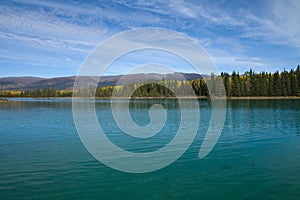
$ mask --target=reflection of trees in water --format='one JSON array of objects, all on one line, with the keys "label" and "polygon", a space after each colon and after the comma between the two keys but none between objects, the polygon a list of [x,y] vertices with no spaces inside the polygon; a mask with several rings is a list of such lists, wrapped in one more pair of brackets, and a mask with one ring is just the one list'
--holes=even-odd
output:
[{"label": "reflection of trees in water", "polygon": [[229,100],[227,103],[227,125],[229,126],[238,133],[262,133],[271,134],[277,131],[273,129],[289,130],[289,133],[294,134],[300,134],[300,100],[294,99],[275,99],[271,100],[263,99],[258,100]]},{"label": "reflection of trees in water", "polygon": [[51,99],[19,99],[17,100],[9,100],[8,102],[1,104],[0,103],[0,108],[3,109],[17,110],[20,109],[36,109],[37,107],[41,109],[44,108],[58,109],[63,108],[70,108],[71,110],[72,104],[72,103],[70,99],[69,100],[65,99],[66,100],[61,100],[55,99],[57,100]]}]

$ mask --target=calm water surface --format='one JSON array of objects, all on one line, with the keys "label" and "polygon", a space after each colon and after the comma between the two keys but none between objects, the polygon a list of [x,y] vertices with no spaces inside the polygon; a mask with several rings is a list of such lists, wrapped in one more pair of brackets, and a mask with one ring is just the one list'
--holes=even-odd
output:
[{"label": "calm water surface", "polygon": [[[202,160],[198,159],[198,153],[208,126],[210,115],[210,106],[208,101],[204,100],[200,101],[201,112],[200,116],[201,120],[197,136],[190,148],[181,158],[171,165],[158,171],[144,174],[128,174],[114,170],[102,164],[93,158],[83,146],[76,131],[72,115],[72,104],[70,99],[16,99],[17,102],[0,104],[0,199],[89,199],[93,198],[102,199],[178,199],[182,200],[197,199],[300,199],[300,100],[232,100],[227,102],[227,115],[225,124],[221,137],[212,152]],[[160,103],[167,109],[168,117],[166,125],[158,135],[148,140],[132,138],[122,133],[114,122],[111,113],[109,100],[97,100],[96,107],[98,118],[109,138],[120,147],[133,152],[144,152],[153,151],[162,147],[172,140],[177,130],[180,119],[180,111],[176,100],[136,100],[130,103],[130,109],[133,119],[140,125],[146,125],[149,121],[148,112],[151,105],[155,103]]]}]

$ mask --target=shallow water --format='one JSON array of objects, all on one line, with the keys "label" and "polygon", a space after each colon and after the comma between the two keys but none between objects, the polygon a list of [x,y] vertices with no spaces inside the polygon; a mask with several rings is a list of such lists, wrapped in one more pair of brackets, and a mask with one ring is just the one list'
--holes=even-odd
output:
[{"label": "shallow water", "polygon": [[[190,147],[181,158],[169,166],[158,171],[142,174],[131,174],[118,171],[110,168],[97,161],[85,148],[81,142],[75,128],[72,113],[72,103],[70,99],[16,99],[17,103],[0,103],[0,199],[79,199],[86,198],[109,199],[259,199],[300,199],[300,100],[231,100],[227,102],[227,114],[225,124],[219,141],[209,155],[203,159],[198,159],[198,153],[208,126],[210,115],[210,103],[205,100],[200,100],[200,125],[196,138]],[[169,143],[175,135],[180,119],[180,111],[176,100],[136,100],[130,103],[130,111],[134,121],[141,126],[146,125],[150,120],[148,115],[149,107],[155,103],[160,103],[167,109],[168,117],[167,122],[159,134],[149,140],[133,138],[122,133],[113,120],[111,113],[109,100],[96,100],[96,107],[98,118],[109,139],[119,146],[129,151],[138,152],[148,152],[156,150]]]}]

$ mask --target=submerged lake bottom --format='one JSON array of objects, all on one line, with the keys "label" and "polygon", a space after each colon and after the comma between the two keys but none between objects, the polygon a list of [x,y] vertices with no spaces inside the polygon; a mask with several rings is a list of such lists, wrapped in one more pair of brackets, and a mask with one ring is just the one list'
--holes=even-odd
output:
[{"label": "submerged lake bottom", "polygon": [[[24,99],[18,98],[11,102],[0,103],[0,199],[128,199],[178,199],[182,200],[199,199],[300,199],[300,99],[227,100],[226,121],[221,136],[211,152],[204,159],[199,159],[199,151],[210,122],[210,102],[206,100],[199,100],[200,110],[200,121],[196,137],[186,152],[177,160],[165,168],[149,173],[126,173],[111,168],[101,163],[92,156],[82,143],[78,134],[73,120],[71,99]],[[168,116],[165,124],[160,133],[148,139],[138,139],[124,134],[115,122],[111,110],[112,101],[123,101],[121,100],[95,100],[95,110],[103,130],[112,142],[127,151],[138,153],[156,151],[169,143],[176,134],[180,121],[180,108],[176,99],[139,99],[130,102],[129,108],[132,119],[137,125],[145,126],[151,121],[149,117],[149,108],[154,104],[161,104],[166,110]]]}]

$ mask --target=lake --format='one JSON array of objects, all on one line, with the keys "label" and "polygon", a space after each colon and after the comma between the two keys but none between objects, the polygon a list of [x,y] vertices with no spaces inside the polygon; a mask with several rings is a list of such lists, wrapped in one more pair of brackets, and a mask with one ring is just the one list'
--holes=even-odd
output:
[{"label": "lake", "polygon": [[[228,100],[226,119],[222,134],[214,148],[204,159],[199,159],[198,154],[210,120],[210,103],[206,100],[199,100],[200,106],[200,118],[199,129],[195,139],[187,151],[177,161],[162,169],[154,172],[137,174],[121,172],[110,168],[96,160],[86,149],[79,138],[73,120],[71,99],[14,99],[16,102],[0,104],[0,199],[129,199],[178,199],[182,200],[199,199],[300,199],[300,100],[295,99],[273,100]],[[180,119],[180,111],[176,100],[154,100],[135,100],[130,103],[130,110],[133,120],[138,124],[143,126],[149,123],[148,111],[150,106],[156,103],[162,104],[166,108],[168,116],[166,123],[161,132],[149,140],[139,139],[122,134],[114,122],[110,107],[110,100],[96,100],[95,106],[98,118],[102,123],[103,129],[111,141],[124,149],[138,153],[154,151],[169,143],[175,135]]]}]

